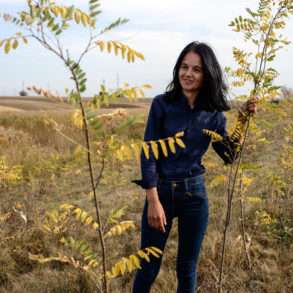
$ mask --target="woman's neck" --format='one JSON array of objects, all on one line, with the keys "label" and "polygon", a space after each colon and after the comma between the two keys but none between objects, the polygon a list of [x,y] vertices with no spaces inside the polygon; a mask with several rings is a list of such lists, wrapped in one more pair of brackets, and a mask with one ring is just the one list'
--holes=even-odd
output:
[{"label": "woman's neck", "polygon": [[189,91],[184,91],[183,89],[183,94],[186,96],[188,103],[191,108],[194,108],[194,106],[196,99],[198,95],[198,91],[194,92],[193,90],[193,92]]}]

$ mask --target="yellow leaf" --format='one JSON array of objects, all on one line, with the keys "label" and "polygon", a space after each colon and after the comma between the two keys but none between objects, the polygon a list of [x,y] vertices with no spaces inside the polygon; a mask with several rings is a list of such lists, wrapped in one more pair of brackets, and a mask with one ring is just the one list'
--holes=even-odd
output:
[{"label": "yellow leaf", "polygon": [[110,279],[114,277],[111,272],[107,271],[106,273],[106,277],[109,279]]},{"label": "yellow leaf", "polygon": [[57,17],[59,12],[59,11],[58,7],[54,6],[52,7],[50,7],[51,12],[56,16],[54,17]]},{"label": "yellow leaf", "polygon": [[216,176],[211,180],[210,185],[211,189],[212,188],[216,187],[220,185],[223,185],[227,180],[226,176],[221,174]]},{"label": "yellow leaf", "polygon": [[14,48],[12,49],[17,49],[17,48],[19,44],[17,39],[15,39],[12,46]]},{"label": "yellow leaf", "polygon": [[83,119],[82,114],[80,110],[76,110],[73,114],[72,119],[74,125],[79,128],[82,129],[84,124],[83,121]]},{"label": "yellow leaf", "polygon": [[212,141],[215,142],[223,141],[223,137],[221,135],[214,131],[207,129],[203,129],[203,133],[211,137]]},{"label": "yellow leaf", "polygon": [[136,144],[131,144],[131,147],[134,151],[136,159],[139,163],[140,160],[140,149],[138,145]]},{"label": "yellow leaf", "polygon": [[81,16],[81,20],[84,26],[88,25],[89,24],[89,20],[88,16],[84,13],[82,13]]},{"label": "yellow leaf", "polygon": [[58,207],[61,209],[68,210],[72,210],[70,209],[74,208],[74,206],[70,204],[63,204]]},{"label": "yellow leaf", "polygon": [[135,268],[131,260],[126,259],[125,263],[126,261],[126,266],[128,270],[128,272],[130,272],[131,273]]},{"label": "yellow leaf", "polygon": [[130,64],[131,60],[131,52],[132,51],[128,50],[127,56],[127,60]]},{"label": "yellow leaf", "polygon": [[132,262],[134,264],[135,268],[140,268],[141,270],[140,262],[137,256],[135,255],[130,255],[129,258]]},{"label": "yellow leaf", "polygon": [[60,10],[62,18],[66,18],[68,12],[66,7],[60,7]]},{"label": "yellow leaf", "polygon": [[131,57],[131,62],[134,62],[135,60],[135,55],[133,51],[131,53],[130,59]]},{"label": "yellow leaf", "polygon": [[151,246],[150,248],[158,253],[162,255],[163,253],[164,252],[160,249],[154,246]]},{"label": "yellow leaf", "polygon": [[135,50],[135,55],[142,60],[146,60],[145,59],[143,54],[136,51]]},{"label": "yellow leaf", "polygon": [[96,230],[100,227],[99,226],[95,221],[92,226],[94,230]]},{"label": "yellow leaf", "polygon": [[77,24],[79,24],[81,20],[81,15],[80,11],[76,10],[78,11],[75,11],[74,16],[74,18]]},{"label": "yellow leaf", "polygon": [[163,153],[165,157],[168,157],[168,153],[165,141],[161,139],[160,138],[159,142]]},{"label": "yellow leaf", "polygon": [[143,250],[139,250],[137,253],[141,258],[147,260],[145,261],[150,262],[150,258],[149,257]]},{"label": "yellow leaf", "polygon": [[4,48],[4,52],[7,54],[8,54],[11,48],[10,40],[7,40]]},{"label": "yellow leaf", "polygon": [[88,266],[93,268],[97,267],[98,264],[97,261],[93,260],[90,260],[89,264],[88,262]]},{"label": "yellow leaf", "polygon": [[262,199],[259,197],[248,197],[244,199],[246,200],[244,201],[246,201],[251,204],[258,204],[262,202]]},{"label": "yellow leaf", "polygon": [[79,208],[76,208],[73,212],[79,219],[80,217],[80,216],[82,212],[83,211]]},{"label": "yellow leaf", "polygon": [[129,159],[127,160],[131,159],[132,155],[130,148],[126,145],[122,146],[123,148],[123,152],[126,158],[127,159]]},{"label": "yellow leaf", "polygon": [[112,41],[108,41],[107,45],[107,49],[108,53],[110,53],[112,48]]},{"label": "yellow leaf", "polygon": [[17,209],[21,209],[22,207],[21,203],[17,202],[15,205],[16,210]]},{"label": "yellow leaf", "polygon": [[51,233],[52,231],[50,227],[48,225],[44,224],[43,223],[42,227],[44,230]]},{"label": "yellow leaf", "polygon": [[143,84],[142,87],[147,89],[151,89],[153,87],[149,84]]},{"label": "yellow leaf", "polygon": [[124,258],[122,258],[122,260],[118,263],[119,269],[122,275],[125,273],[126,269],[126,263]]},{"label": "yellow leaf", "polygon": [[183,148],[187,148],[186,147],[183,141],[179,138],[175,138],[176,143],[181,147]]},{"label": "yellow leaf", "polygon": [[148,252],[148,253],[153,255],[154,256],[158,258],[160,258],[160,255],[154,250],[148,247],[144,249]]},{"label": "yellow leaf", "polygon": [[[26,44],[28,44],[28,42],[27,38],[23,37],[22,38],[23,42]],[[1,46],[0,45],[0,47],[1,47]]]},{"label": "yellow leaf", "polygon": [[253,179],[246,176],[243,176],[242,179],[242,184],[247,187],[248,186],[250,186],[253,180]]},{"label": "yellow leaf", "polygon": [[85,221],[88,215],[87,212],[83,211],[82,210],[80,217],[80,221],[83,223],[85,223]]},{"label": "yellow leaf", "polygon": [[125,58],[126,50],[127,52],[127,47],[124,45],[122,45],[121,52],[123,60]]},{"label": "yellow leaf", "polygon": [[120,267],[117,263],[112,269],[112,276],[115,277],[120,275],[120,270],[121,272]]},{"label": "yellow leaf", "polygon": [[175,145],[175,141],[173,137],[169,137],[168,139],[168,143],[171,151],[174,155],[176,152]]},{"label": "yellow leaf", "polygon": [[1,47],[4,43],[4,41],[2,40],[0,40],[0,49]]},{"label": "yellow leaf", "polygon": [[148,147],[147,143],[143,142],[142,145],[143,151],[145,155],[145,156],[148,160],[150,158],[149,151],[149,145]]},{"label": "yellow leaf", "polygon": [[153,153],[156,159],[160,158],[159,157],[159,154],[158,147],[157,143],[153,141],[150,142]]},{"label": "yellow leaf", "polygon": [[116,57],[117,56],[119,52],[119,48],[115,42],[113,42],[114,48],[114,52]]},{"label": "yellow leaf", "polygon": [[176,133],[175,136],[177,138],[184,136],[184,131],[183,131]]},{"label": "yellow leaf", "polygon": [[97,41],[96,43],[100,48],[101,51],[103,51],[105,47],[105,43],[104,42],[100,40],[101,41]]}]

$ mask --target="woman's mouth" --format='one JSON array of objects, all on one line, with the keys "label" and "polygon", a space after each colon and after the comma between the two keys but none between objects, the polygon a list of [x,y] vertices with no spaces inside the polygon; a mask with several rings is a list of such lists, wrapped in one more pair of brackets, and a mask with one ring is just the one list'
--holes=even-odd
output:
[{"label": "woman's mouth", "polygon": [[184,83],[190,85],[191,83],[192,85],[194,81],[192,80],[183,80]]}]

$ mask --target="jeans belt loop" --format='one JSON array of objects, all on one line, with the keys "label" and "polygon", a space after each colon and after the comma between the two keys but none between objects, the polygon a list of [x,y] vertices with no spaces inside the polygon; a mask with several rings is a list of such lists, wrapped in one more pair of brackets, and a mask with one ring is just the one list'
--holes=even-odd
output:
[{"label": "jeans belt loop", "polygon": [[176,185],[177,185],[175,181],[171,181],[171,185],[172,193],[173,195]]},{"label": "jeans belt loop", "polygon": [[192,196],[192,193],[190,192],[189,191],[188,178],[185,178],[184,180],[185,192],[186,190],[185,194],[188,196]]}]

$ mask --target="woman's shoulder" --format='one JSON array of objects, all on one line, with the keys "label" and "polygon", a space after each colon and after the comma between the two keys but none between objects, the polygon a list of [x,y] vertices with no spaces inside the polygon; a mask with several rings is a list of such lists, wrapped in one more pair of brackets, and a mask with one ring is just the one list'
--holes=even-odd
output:
[{"label": "woman's shoulder", "polygon": [[166,96],[163,92],[163,94],[159,94],[154,97],[152,101],[154,102],[152,103],[166,103]]},{"label": "woman's shoulder", "polygon": [[151,103],[153,108],[157,108],[161,110],[162,112],[165,108],[166,110],[167,105],[165,97],[165,94],[160,94],[158,95],[157,95],[153,98]]}]

